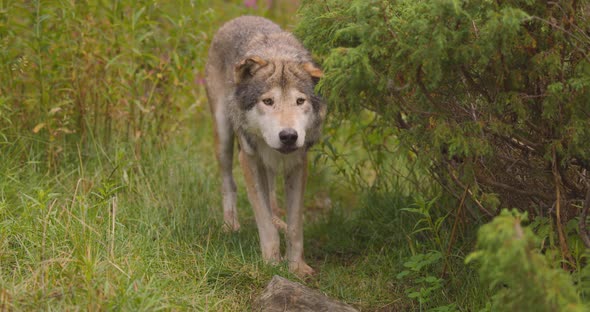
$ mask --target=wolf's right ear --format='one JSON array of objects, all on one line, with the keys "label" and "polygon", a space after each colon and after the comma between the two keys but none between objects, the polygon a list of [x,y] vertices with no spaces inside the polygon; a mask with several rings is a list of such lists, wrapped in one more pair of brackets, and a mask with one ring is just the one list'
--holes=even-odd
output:
[{"label": "wolf's right ear", "polygon": [[261,68],[268,64],[268,62],[264,60],[257,56],[251,56],[239,62],[235,67],[235,83],[239,83],[251,77]]},{"label": "wolf's right ear", "polygon": [[319,79],[323,77],[323,71],[313,63],[312,62],[308,62],[303,64],[303,68],[311,77],[315,85],[316,84],[318,83]]}]

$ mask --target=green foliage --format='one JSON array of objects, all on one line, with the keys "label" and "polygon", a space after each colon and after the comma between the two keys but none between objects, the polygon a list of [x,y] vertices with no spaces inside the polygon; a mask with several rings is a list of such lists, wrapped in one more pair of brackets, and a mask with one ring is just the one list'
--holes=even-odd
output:
[{"label": "green foliage", "polygon": [[108,143],[114,138],[125,137],[139,139],[149,134],[162,135],[177,126],[177,121],[170,114],[186,103],[195,101],[194,95],[187,91],[194,88],[194,67],[199,66],[206,46],[203,32],[193,32],[210,18],[207,12],[196,15],[176,14],[177,9],[188,12],[195,4],[184,0],[173,7],[152,2],[139,2],[119,1],[115,2],[89,1],[84,3],[61,1],[4,1],[0,10],[0,40],[4,47],[0,53],[0,73],[3,81],[0,91],[11,120],[16,121],[10,134],[33,133],[49,144],[49,155],[53,160],[62,152],[68,137],[75,133],[84,141],[89,137]]},{"label": "green foliage", "polygon": [[[463,265],[464,253],[460,250],[473,244],[470,240],[474,235],[475,228],[457,225],[460,220],[462,207],[458,210],[455,216],[448,212],[448,208],[453,203],[441,196],[436,196],[428,201],[418,195],[411,208],[404,208],[400,209],[403,215],[410,217],[407,221],[413,228],[406,230],[407,242],[412,252],[410,256],[404,258],[403,269],[396,274],[396,278],[407,284],[405,292],[408,298],[416,301],[420,311],[457,311],[461,307],[465,307],[466,302],[456,296],[466,296],[469,282],[478,283],[473,271]],[[477,309],[481,308],[475,302],[485,302],[488,295],[487,290],[475,288],[471,289],[478,294],[472,293],[468,295],[474,296],[468,304]],[[446,222],[449,216],[454,217],[454,223],[452,227]]]},{"label": "green foliage", "polygon": [[583,311],[588,308],[582,304],[570,276],[559,268],[555,268],[539,250],[539,240],[529,227],[523,227],[521,222],[527,219],[527,215],[516,211],[503,210],[501,214],[488,224],[481,227],[478,234],[478,239],[476,250],[467,257],[466,262],[476,262],[483,282],[495,292],[488,310],[493,311],[523,311],[527,310],[542,311]]},{"label": "green foliage", "polygon": [[409,298],[416,299],[419,303],[421,311],[425,305],[427,305],[432,298],[433,293],[440,291],[443,286],[444,279],[431,275],[430,271],[426,270],[427,268],[440,263],[442,256],[441,252],[435,251],[433,252],[416,254],[408,259],[404,264],[405,270],[398,273],[396,277],[399,279],[407,279],[412,278],[412,282],[416,285],[406,288],[406,294]]},{"label": "green foliage", "polygon": [[400,210],[416,214],[420,217],[414,225],[414,230],[412,234],[424,232],[428,233],[428,235],[432,235],[431,239],[442,251],[443,247],[443,240],[441,228],[449,214],[449,213],[443,216],[437,217],[434,215],[433,207],[440,197],[436,197],[428,201],[420,197],[418,197],[415,204],[416,208],[403,208]]},{"label": "green foliage", "polygon": [[[330,104],[332,116],[354,123],[361,112],[370,111],[374,116],[361,133],[380,144],[367,145],[368,153],[384,154],[372,165],[378,167],[403,155],[411,155],[411,164],[438,182],[444,192],[460,201],[459,210],[451,210],[457,205],[442,205],[442,211],[432,209],[433,203],[422,201],[406,211],[418,216],[412,236],[421,238],[423,249],[415,250],[406,264],[411,267],[432,253],[444,255],[445,261],[458,256],[462,246],[455,249],[452,242],[455,237],[444,228],[449,219],[454,219],[454,226],[495,216],[501,207],[517,207],[536,219],[532,227],[543,239],[543,255],[539,254],[530,229],[523,230],[521,240],[507,240],[506,233],[491,230],[492,225],[482,228],[480,247],[485,271],[504,275],[496,277],[482,274],[483,280],[494,283],[494,309],[529,310],[528,304],[538,304],[549,310],[562,308],[570,302],[574,310],[582,306],[576,292],[584,293],[587,248],[581,241],[578,220],[589,184],[590,156],[587,144],[590,140],[590,39],[586,31],[590,26],[589,1],[567,1],[549,2],[529,0],[493,1],[328,0],[324,1],[303,1],[297,33],[321,61],[325,74],[318,87]],[[438,287],[436,273],[405,269],[401,277],[422,281],[410,293],[423,303],[430,287]],[[573,268],[575,284],[556,266],[563,261]],[[395,171],[376,170],[375,181],[382,181],[397,176]],[[416,192],[431,199],[438,189],[429,187],[426,192],[413,182]],[[488,250],[494,240],[499,244],[494,251]],[[498,222],[508,222],[504,213]]]},{"label": "green foliage", "polygon": [[[493,215],[480,204],[486,198],[499,198],[504,206],[547,210],[556,199],[556,188],[562,188],[570,201],[583,200],[588,179],[579,177],[589,168],[590,158],[586,142],[590,141],[590,81],[589,62],[590,40],[585,31],[590,25],[587,1],[564,1],[547,3],[543,1],[397,1],[330,0],[326,1],[304,1],[300,13],[301,19],[297,31],[307,46],[321,58],[326,77],[320,82],[319,89],[330,102],[334,115],[345,116],[369,109],[383,119],[374,129],[389,127],[399,140],[398,144],[404,150],[413,152],[447,190],[459,197],[469,187],[469,201],[479,204],[482,213]],[[576,215],[578,209],[564,201],[564,220]],[[546,175],[546,167],[556,166],[554,174]]]},{"label": "green foliage", "polygon": [[398,147],[399,141],[394,130],[381,118],[373,112],[363,111],[359,114],[349,116],[345,119],[330,118],[324,128],[324,136],[322,142],[313,148],[316,153],[313,163],[318,166],[314,170],[325,170],[343,177],[343,183],[353,186],[360,193],[368,190],[385,193],[400,192],[405,196],[413,196],[417,191],[426,196],[436,191],[436,185],[428,175],[423,163],[416,158],[413,152]]}]

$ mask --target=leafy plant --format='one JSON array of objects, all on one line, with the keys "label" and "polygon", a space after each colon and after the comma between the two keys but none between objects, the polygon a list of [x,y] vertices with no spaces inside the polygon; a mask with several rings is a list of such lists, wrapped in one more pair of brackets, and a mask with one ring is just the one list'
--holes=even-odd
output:
[{"label": "leafy plant", "polygon": [[424,232],[427,235],[431,235],[432,239],[442,251],[444,248],[443,239],[441,229],[450,212],[443,216],[437,217],[433,214],[432,209],[433,207],[440,197],[437,196],[432,199],[427,201],[423,197],[418,197],[415,202],[416,208],[403,208],[400,210],[416,214],[420,217],[414,225],[414,230],[411,234],[416,234]]},{"label": "leafy plant", "polygon": [[427,253],[420,253],[411,257],[403,264],[406,269],[397,274],[397,279],[410,279],[414,285],[406,290],[406,295],[410,298],[415,299],[419,302],[421,309],[429,302],[433,293],[440,290],[443,286],[444,280],[431,274],[429,270],[432,266],[438,264],[442,258],[442,254],[437,251],[432,251]]},{"label": "leafy plant", "polygon": [[527,220],[527,214],[516,211],[503,210],[499,216],[479,229],[476,250],[467,257],[466,263],[475,262],[483,283],[495,292],[488,308],[489,311],[585,311],[588,307],[582,303],[572,280],[568,274],[559,268],[554,267],[538,249],[539,240],[529,227],[522,226],[522,222]]},{"label": "leafy plant", "polygon": [[[588,1],[460,1],[327,0],[323,1],[303,1],[300,15],[302,19],[297,29],[305,44],[320,58],[326,73],[318,88],[331,104],[333,114],[344,117],[369,109],[378,117],[373,130],[379,134],[385,126],[397,138],[384,149],[414,155],[447,192],[459,200],[465,192],[469,206],[476,207],[475,218],[495,216],[499,207],[517,207],[534,215],[554,215],[562,258],[573,261],[564,229],[569,220],[580,214],[579,203],[583,202],[590,183],[587,172],[590,168],[590,153],[586,143],[590,140],[590,40],[586,31],[590,25]],[[590,245],[586,232],[581,230],[581,234]]]}]

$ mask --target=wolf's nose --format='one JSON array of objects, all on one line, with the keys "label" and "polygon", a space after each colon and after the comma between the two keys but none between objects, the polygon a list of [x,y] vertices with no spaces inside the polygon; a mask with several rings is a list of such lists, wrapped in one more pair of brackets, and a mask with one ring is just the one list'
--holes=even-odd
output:
[{"label": "wolf's nose", "polygon": [[285,145],[294,145],[297,140],[298,136],[297,131],[291,128],[288,128],[281,131],[280,130],[279,137],[281,142]]}]

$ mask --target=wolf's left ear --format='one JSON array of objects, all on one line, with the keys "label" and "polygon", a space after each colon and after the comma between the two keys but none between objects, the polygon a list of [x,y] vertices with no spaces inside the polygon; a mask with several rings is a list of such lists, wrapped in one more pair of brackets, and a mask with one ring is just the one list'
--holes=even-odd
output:
[{"label": "wolf's left ear", "polygon": [[309,62],[303,64],[303,69],[311,76],[314,83],[318,83],[319,79],[323,77],[323,71],[319,68],[313,63]]},{"label": "wolf's left ear", "polygon": [[243,81],[253,76],[255,73],[257,71],[268,64],[268,62],[257,56],[252,56],[245,59],[238,63],[235,67],[235,82],[238,83]]}]

